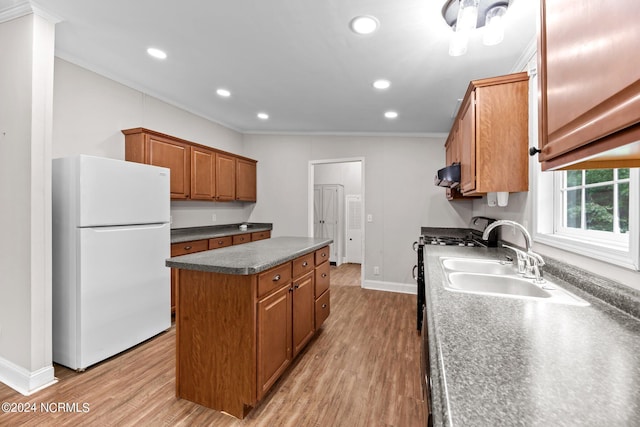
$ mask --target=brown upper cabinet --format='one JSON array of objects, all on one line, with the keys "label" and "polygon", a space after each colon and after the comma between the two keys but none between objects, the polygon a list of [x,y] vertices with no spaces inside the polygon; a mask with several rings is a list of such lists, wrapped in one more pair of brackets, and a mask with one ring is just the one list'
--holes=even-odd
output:
[{"label": "brown upper cabinet", "polygon": [[216,199],[220,201],[229,201],[236,200],[236,158],[233,156],[221,153],[216,153],[216,164],[217,168],[216,173],[217,184]]},{"label": "brown upper cabinet", "polygon": [[256,160],[250,159],[143,128],[135,128],[122,131],[125,136],[125,160],[167,167],[171,172],[171,199],[185,199],[219,201],[256,201]]},{"label": "brown upper cabinet", "polygon": [[541,1],[541,23],[538,42],[539,110],[539,159],[543,170],[640,167],[640,56],[637,51],[640,29],[636,21],[640,13],[640,3],[636,0],[601,1],[565,0]]},{"label": "brown upper cabinet", "polygon": [[[461,177],[460,190],[464,196],[478,196],[491,192],[515,192],[528,191],[528,76],[526,72],[503,76],[471,81],[469,85],[446,144],[448,162],[460,161]],[[448,198],[453,199],[455,193],[447,194]]]},{"label": "brown upper cabinet", "polygon": [[169,168],[171,172],[170,183],[171,199],[188,199],[190,195],[190,168],[191,164],[190,153],[190,145],[185,141],[181,141],[166,135],[149,132],[141,132],[136,129],[122,131],[125,135],[125,160]]},{"label": "brown upper cabinet", "polygon": [[216,153],[211,150],[193,146],[191,149],[191,199],[198,200],[213,200],[216,196]]},{"label": "brown upper cabinet", "polygon": [[243,201],[256,201],[257,197],[256,190],[257,185],[256,178],[257,166],[255,161],[238,158],[236,164],[236,199]]},{"label": "brown upper cabinet", "polygon": [[[446,158],[446,165],[449,166],[455,163],[460,163],[460,157],[458,135],[458,124],[459,123],[455,122],[451,130],[448,138],[445,144]],[[457,188],[446,188],[446,196],[448,200],[462,199],[463,197],[459,189]]]}]

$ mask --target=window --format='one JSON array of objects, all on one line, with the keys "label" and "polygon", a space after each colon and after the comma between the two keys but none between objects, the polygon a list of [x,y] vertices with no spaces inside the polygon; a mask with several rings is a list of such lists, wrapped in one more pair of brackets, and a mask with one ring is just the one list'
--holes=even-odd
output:
[{"label": "window", "polygon": [[640,206],[638,186],[640,182],[640,171],[636,168],[618,169],[575,170],[552,172],[538,172],[535,213],[537,223],[535,235],[535,241],[579,254],[636,270],[640,264]]},{"label": "window", "polygon": [[629,199],[630,169],[620,169],[574,170],[560,173],[561,177],[557,180],[560,186],[559,190],[561,201],[555,214],[560,216],[556,221],[556,233],[593,240],[599,240],[628,247],[629,237]]}]

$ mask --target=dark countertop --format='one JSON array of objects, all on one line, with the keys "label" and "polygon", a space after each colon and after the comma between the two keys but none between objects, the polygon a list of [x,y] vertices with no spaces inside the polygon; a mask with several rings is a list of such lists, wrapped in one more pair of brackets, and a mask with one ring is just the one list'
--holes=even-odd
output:
[{"label": "dark countertop", "polygon": [[[440,264],[440,256],[502,259],[506,251],[495,248],[464,248],[449,246],[425,246],[426,297],[432,388],[434,425],[459,426],[539,425],[544,426],[617,426],[640,425],[640,320],[582,290],[591,285],[577,287],[545,271],[545,277],[590,303],[587,307],[564,305],[546,302],[448,291],[443,286],[444,272]],[[630,305],[639,305],[638,293],[632,290],[625,298]],[[590,282],[592,278],[581,275],[580,282]]]},{"label": "dark countertop", "polygon": [[175,268],[240,275],[247,275],[256,274],[321,248],[332,243],[333,239],[298,237],[277,237],[243,244],[170,258],[166,262],[166,266]]},{"label": "dark countertop", "polygon": [[[239,223],[235,224],[231,224],[211,226],[181,228],[171,229],[171,243],[179,243],[189,241],[228,236],[255,232],[272,230],[273,228],[272,223]],[[247,230],[240,230],[239,227],[242,224],[247,224]]]}]

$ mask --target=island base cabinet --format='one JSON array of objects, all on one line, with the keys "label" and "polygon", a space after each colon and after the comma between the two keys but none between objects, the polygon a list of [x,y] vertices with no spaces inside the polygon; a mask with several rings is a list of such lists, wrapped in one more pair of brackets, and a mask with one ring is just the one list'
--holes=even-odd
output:
[{"label": "island base cabinet", "polygon": [[242,419],[256,403],[256,293],[255,278],[251,276],[232,275],[181,269],[177,286],[176,337],[176,396],[205,406],[223,411]]},{"label": "island base cabinet", "polygon": [[293,299],[292,303],[293,311],[292,315],[293,331],[293,357],[295,357],[313,337],[315,331],[314,304],[314,291],[313,272],[293,281]]},{"label": "island base cabinet", "polygon": [[262,299],[258,303],[258,397],[259,401],[285,370],[292,360],[291,355],[291,299],[292,293],[289,283],[274,293]]},{"label": "island base cabinet", "polygon": [[329,316],[330,312],[330,291],[328,288],[320,297],[316,299],[315,304],[315,326],[316,330],[320,328],[324,322]]},{"label": "island base cabinet", "polygon": [[318,328],[329,314],[329,288],[317,299],[315,279],[317,272],[313,252],[254,275],[226,274],[185,269],[179,269],[176,291],[176,393],[178,397],[224,412],[241,419],[259,402],[288,367],[299,352],[310,342]]}]

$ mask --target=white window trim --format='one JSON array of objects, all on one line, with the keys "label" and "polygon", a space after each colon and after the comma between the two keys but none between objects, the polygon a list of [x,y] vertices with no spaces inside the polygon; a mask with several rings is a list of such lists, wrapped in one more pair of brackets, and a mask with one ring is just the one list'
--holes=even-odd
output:
[{"label": "white window trim", "polygon": [[[566,205],[567,201],[563,194],[564,181],[563,177],[564,173],[560,172],[554,174],[554,210],[555,214],[554,219],[554,233],[558,235],[583,241],[587,241],[617,250],[628,251],[630,233],[619,234],[618,223],[614,220],[615,233],[605,231],[589,230],[566,227],[565,222]],[[620,179],[594,184],[587,184],[583,182],[578,186],[572,187],[572,189],[580,189],[582,192],[581,200],[583,204],[586,200],[585,190],[589,188],[593,188],[611,185],[618,185],[622,183],[630,183],[631,177],[627,179]],[[582,223],[583,227],[586,220],[586,211],[582,210]],[[616,196],[614,199],[614,212],[618,202]],[[583,174],[583,181],[586,175]],[[558,209],[559,205],[563,208]]]},{"label": "white window trim", "polygon": [[[602,240],[602,241],[583,236],[573,235],[569,233],[564,234],[558,233],[557,221],[555,205],[562,202],[562,198],[556,186],[555,172],[541,172],[539,165],[534,170],[534,183],[533,190],[536,208],[533,213],[534,225],[534,241],[543,244],[633,270],[640,270],[640,220],[640,199],[639,195],[640,171],[637,167],[630,170],[630,191],[629,210],[630,220],[628,237],[629,241],[628,245],[624,245],[614,239]],[[594,236],[598,233],[588,233]],[[553,197],[548,197],[549,193]]]}]

